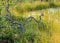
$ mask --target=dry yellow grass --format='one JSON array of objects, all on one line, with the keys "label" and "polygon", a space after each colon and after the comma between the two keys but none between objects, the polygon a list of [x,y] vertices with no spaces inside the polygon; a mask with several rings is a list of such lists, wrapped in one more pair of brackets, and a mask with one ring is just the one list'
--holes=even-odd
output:
[{"label": "dry yellow grass", "polygon": [[[56,15],[54,15],[56,12],[52,14],[49,14],[47,10],[46,12],[45,10],[44,15],[42,18],[45,22],[47,21],[53,23],[51,24],[53,28],[51,30],[52,35],[49,40],[51,43],[60,43],[60,22],[57,18],[56,20]],[[25,17],[33,16],[34,17],[40,17],[38,16],[42,13],[39,11],[38,12],[36,11],[34,12],[24,12],[22,16]],[[43,32],[42,37],[42,41],[43,43],[47,43],[46,37],[47,37],[46,33]],[[15,13],[15,16],[19,16],[21,14],[18,14],[18,12],[14,10],[13,12]],[[45,34],[45,35],[44,36],[44,34]]]},{"label": "dry yellow grass", "polygon": [[56,22],[54,22],[53,25],[54,28],[52,33],[51,42],[54,43],[60,43],[60,23]]}]

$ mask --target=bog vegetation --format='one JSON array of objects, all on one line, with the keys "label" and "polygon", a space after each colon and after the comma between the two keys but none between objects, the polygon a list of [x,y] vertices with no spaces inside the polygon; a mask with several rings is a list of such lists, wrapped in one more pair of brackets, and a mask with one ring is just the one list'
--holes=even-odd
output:
[{"label": "bog vegetation", "polygon": [[3,43],[1,42],[2,38],[3,38],[3,39],[7,37],[9,41],[10,40],[12,39],[14,42],[9,42],[8,40],[8,43],[60,43],[59,39],[60,39],[59,35],[60,37],[60,7],[59,9],[60,5],[60,2],[43,2],[45,1],[41,2],[33,0],[27,1],[29,0],[23,1],[25,0],[8,0],[10,1],[7,0],[3,1],[5,0],[0,0],[0,40],[1,38],[0,42]]}]

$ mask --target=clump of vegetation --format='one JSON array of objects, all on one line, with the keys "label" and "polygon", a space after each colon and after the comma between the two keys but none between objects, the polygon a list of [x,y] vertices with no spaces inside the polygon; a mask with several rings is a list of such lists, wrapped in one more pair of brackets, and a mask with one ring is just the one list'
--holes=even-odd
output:
[{"label": "clump of vegetation", "polygon": [[[57,19],[59,19],[60,20],[59,17],[60,15],[57,12],[56,15],[59,15],[59,16],[56,16],[54,15],[55,13],[52,15],[52,13],[50,15],[46,13],[45,15],[42,14],[42,15],[40,15],[40,17],[38,17],[39,19],[35,19],[34,17],[30,16],[30,17],[26,17],[25,19],[24,17],[20,16],[17,17],[17,16],[14,15],[10,12],[10,9],[9,9],[11,7],[12,8],[13,7],[14,8],[15,7],[16,10],[18,11],[19,13],[22,13],[23,16],[23,12],[26,12],[26,11],[35,11],[35,10],[42,10],[42,9],[46,9],[46,8],[56,8],[56,7],[59,7],[57,3],[49,3],[49,2],[39,2],[37,1],[37,2],[28,2],[26,3],[26,1],[23,0],[24,1],[24,3],[22,2],[17,4],[16,3],[19,2],[19,1],[16,2],[16,0],[13,0],[14,3],[16,4],[15,6],[11,6],[11,4],[10,1],[12,1],[12,0],[9,0],[6,4],[3,3],[3,6],[4,6],[6,12],[5,13],[6,13],[6,15],[3,14],[3,15],[1,14],[2,12],[0,13],[0,38],[1,40],[3,39],[4,42],[4,39],[7,37],[8,38],[7,40],[9,40],[12,39],[14,42],[13,43],[49,43],[49,40],[51,39],[52,36],[52,33],[54,29],[60,29],[60,27],[59,27],[60,25],[57,22],[59,22]],[[43,16],[43,18],[41,16]],[[55,19],[57,20],[55,21]],[[10,41],[9,43],[11,43]],[[19,5],[21,5],[19,6]],[[52,18],[50,19],[50,18]],[[57,26],[58,25],[58,27]],[[1,39],[1,38],[3,38]],[[2,1],[2,0],[1,0]],[[15,2],[16,2],[16,3]],[[12,3],[13,4],[13,3]],[[1,10],[0,10],[1,11]],[[21,15],[21,14],[20,14]],[[51,17],[50,17],[51,16]],[[45,17],[45,18],[44,18]],[[50,17],[50,18],[49,17]],[[56,18],[55,18],[56,17]]]},{"label": "clump of vegetation", "polygon": [[[22,3],[24,2],[21,3],[16,5],[16,8],[15,8],[17,11],[23,13],[21,12],[29,11],[27,12],[32,11],[39,10],[51,8],[55,8],[60,7],[60,3],[58,2],[59,3],[55,2],[31,2],[33,3],[29,2]],[[20,5],[20,6],[19,7],[19,5]]]},{"label": "clump of vegetation", "polygon": [[[0,16],[2,16],[2,17],[0,17],[1,18],[1,21],[0,22],[2,22],[0,23],[1,25],[2,26],[2,24],[1,23],[3,23],[3,25],[5,25],[5,27],[3,26],[3,28],[2,27],[0,27],[1,28],[0,30],[2,31],[0,32],[1,34],[0,34],[1,36],[0,37],[3,37],[4,38],[4,37],[9,37],[9,38],[12,38],[13,40],[15,40],[16,43],[37,43],[37,42],[40,43],[41,41],[40,41],[41,39],[40,37],[44,38],[41,35],[42,35],[42,32],[41,31],[43,31],[42,29],[43,29],[43,26],[44,24],[41,23],[40,25],[39,22],[35,22],[39,20],[35,20],[33,17],[31,19],[30,18],[27,20],[28,21],[27,23],[23,21],[24,20],[19,18],[20,20],[22,20],[22,22],[24,22],[25,23],[25,25],[22,23],[25,32],[22,34],[21,30],[19,29],[18,24],[20,25],[17,20],[17,22],[15,22],[16,20],[13,20],[14,22],[10,22],[11,20],[8,19],[10,17],[8,16],[8,18],[5,17],[5,18],[1,14]],[[42,27],[40,27],[38,28],[38,26],[42,26]],[[4,18],[4,21],[2,21],[3,19],[2,18]],[[10,19],[12,19],[11,17]],[[30,19],[30,21],[28,21]],[[45,28],[46,26],[44,27]],[[20,27],[22,29],[22,28]],[[47,32],[45,31],[45,32]],[[6,20],[7,19],[7,20]],[[20,21],[21,22],[21,21]],[[17,24],[18,23],[18,24]],[[38,37],[39,36],[39,37]]]}]

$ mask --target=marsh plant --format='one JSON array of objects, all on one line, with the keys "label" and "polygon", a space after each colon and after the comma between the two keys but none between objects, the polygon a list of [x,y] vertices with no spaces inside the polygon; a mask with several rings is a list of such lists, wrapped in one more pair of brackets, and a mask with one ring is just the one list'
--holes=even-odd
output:
[{"label": "marsh plant", "polygon": [[[54,20],[52,19],[52,21],[48,21],[49,18],[49,16],[47,17],[47,14],[45,15],[42,11],[41,15],[39,15],[38,19],[35,18],[35,17],[32,16],[24,18],[23,16],[16,16],[11,12],[12,10],[10,8],[12,8],[12,7],[16,9],[16,12],[18,12],[19,15],[23,15],[23,12],[26,12],[26,11],[29,12],[29,11],[41,10],[41,9],[46,9],[47,8],[53,7],[54,4],[54,7],[57,7],[57,5],[55,5],[54,3],[48,3],[48,2],[45,2],[43,3],[43,2],[40,3],[40,2],[32,2],[32,0],[31,0],[31,2],[28,2],[26,3],[26,2],[23,3],[22,0],[20,1],[20,0],[10,0],[8,1],[8,0],[5,1],[4,0],[1,0],[0,2],[4,2],[0,4],[3,6],[0,10],[0,38],[1,38],[0,43],[4,43],[4,38],[6,41],[9,41],[9,43],[11,43],[11,40],[14,41],[13,43],[50,43],[50,39],[52,35],[52,32],[51,32],[52,29],[56,29],[54,28],[53,23],[55,23]],[[2,13],[2,11],[3,9],[2,8],[5,8],[5,11],[4,11],[6,14],[4,15],[4,13]],[[55,17],[54,15],[51,15],[52,16],[52,18]],[[46,17],[44,18],[44,21],[42,17]],[[22,3],[20,4],[21,1]],[[2,40],[3,42],[1,42]],[[23,4],[24,4],[24,7]],[[15,2],[13,3],[13,2]],[[31,6],[33,6],[31,7]],[[10,39],[12,39],[10,40]],[[18,4],[17,4],[18,3]],[[45,4],[44,3],[45,3]],[[48,3],[48,4],[47,4]],[[20,6],[19,6],[20,5]],[[2,10],[1,9],[2,9]],[[14,10],[14,9],[13,9]],[[6,11],[6,12],[5,11]],[[1,13],[2,13],[2,14]],[[2,14],[3,14],[3,15]],[[54,19],[55,19],[55,18]],[[57,28],[57,27],[56,27]],[[7,39],[8,38],[8,39]],[[7,43],[7,42],[6,43]]]}]

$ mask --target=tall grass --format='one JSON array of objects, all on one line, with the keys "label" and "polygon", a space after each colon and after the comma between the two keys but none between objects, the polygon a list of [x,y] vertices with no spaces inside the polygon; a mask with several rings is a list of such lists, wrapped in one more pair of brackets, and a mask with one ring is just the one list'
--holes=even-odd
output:
[{"label": "tall grass", "polygon": [[[27,22],[24,26],[22,23],[23,26],[25,30],[24,34],[21,34],[21,31],[19,30],[19,28],[18,28],[18,24],[15,25],[12,23],[10,22],[11,20],[9,21],[9,20],[6,21],[6,18],[3,17],[1,14],[0,16],[2,16],[2,17],[0,17],[1,18],[1,21],[0,22],[1,22],[0,24],[1,24],[1,26],[0,27],[1,29],[0,30],[2,31],[0,33],[1,33],[0,35],[1,35],[0,37],[7,37],[7,36],[15,40],[16,43],[40,43],[41,42],[43,43],[43,41],[45,41],[46,40],[46,43],[48,39],[44,39],[44,40],[42,38],[47,36],[44,36],[42,37],[42,33],[44,31],[44,33],[43,34],[47,35],[45,32],[46,32],[45,30],[46,30],[46,26],[43,27],[44,23],[43,24],[35,21],[33,18],[30,22]],[[25,19],[24,18],[22,19],[19,18],[20,19],[19,21],[21,22],[21,19],[23,23]],[[5,25],[5,27],[3,26],[3,28],[1,27],[2,25],[1,23],[3,23],[3,25]],[[2,22],[3,19],[2,18],[4,18],[4,21]],[[40,40],[43,40],[43,41]],[[40,26],[42,26],[40,27]],[[9,17],[9,16],[8,16]],[[16,21],[16,20],[15,20]],[[37,20],[38,21],[38,20]],[[47,25],[47,24],[46,25]],[[38,26],[39,26],[39,27]]]},{"label": "tall grass", "polygon": [[[37,2],[31,2],[33,3],[28,2],[22,3],[17,4],[15,9],[19,12],[32,11],[45,9],[51,8],[55,8],[60,7],[60,2],[51,2],[53,3],[47,2],[41,2],[37,1],[39,2],[35,1]],[[19,5],[20,5],[20,6],[19,7]]]},{"label": "tall grass", "polygon": [[[0,39],[2,37],[4,38],[4,37],[9,37],[9,38],[12,38],[14,40],[14,43],[50,43],[51,41],[51,37],[54,39],[54,37],[52,37],[52,36],[54,36],[54,34],[52,34],[54,31],[56,31],[56,30],[59,31],[60,27],[59,27],[60,25],[59,25],[59,21],[60,21],[60,15],[59,15],[60,13],[58,13],[58,11],[53,14],[53,13],[48,13],[48,11],[45,10],[45,12],[44,13],[46,14],[42,17],[42,22],[39,21],[41,19],[36,19],[37,20],[30,18],[27,21],[25,21],[27,18],[24,18],[22,16],[16,17],[15,16],[10,17],[10,16],[7,16],[3,14],[3,15],[0,15]],[[27,11],[27,10],[30,11],[31,10],[32,11],[32,10],[39,10],[39,9],[47,8],[45,6],[47,6],[48,8],[50,7],[48,7],[49,6],[49,4],[46,3],[46,4],[42,2],[42,3],[39,2],[39,3],[35,2],[34,3],[27,3],[27,4],[26,3],[22,3],[21,6],[19,6],[20,4],[16,6],[19,6],[20,8],[18,9],[19,12],[24,12],[24,11]],[[18,25],[20,23],[22,24],[23,27],[25,32],[22,35],[21,30],[20,31],[21,27],[17,27],[21,25]],[[53,4],[50,5],[51,6],[53,7],[53,5],[54,5],[54,7],[56,6]],[[54,42],[53,40],[52,43]],[[28,6],[27,8],[26,6]],[[27,21],[29,21],[28,23]],[[17,23],[16,25],[15,23]],[[23,5],[25,5],[23,6]],[[44,5],[42,6],[42,5]],[[10,18],[8,19],[8,18]],[[14,20],[12,21],[12,20]],[[24,24],[25,23],[25,25]],[[36,3],[37,3],[37,4]],[[41,5],[40,5],[41,4]],[[4,16],[3,16],[4,15]],[[27,17],[27,16],[26,16]],[[59,21],[58,21],[59,20]],[[11,21],[11,22],[10,22]],[[24,22],[25,21],[25,22]],[[36,22],[37,21],[37,22]],[[18,22],[18,23],[17,22]],[[58,26],[57,25],[58,25]],[[58,30],[57,30],[58,29]]]}]

